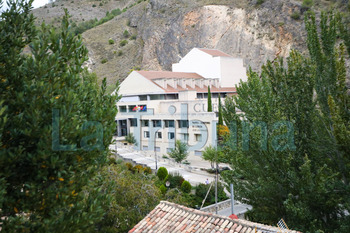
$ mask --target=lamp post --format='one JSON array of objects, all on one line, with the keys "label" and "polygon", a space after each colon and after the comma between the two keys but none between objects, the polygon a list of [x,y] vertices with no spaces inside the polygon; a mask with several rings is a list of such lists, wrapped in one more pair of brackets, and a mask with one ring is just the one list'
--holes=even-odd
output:
[{"label": "lamp post", "polygon": [[154,136],[154,146],[155,158],[156,172],[157,174],[157,168],[158,170],[157,165],[157,160],[156,145],[156,136],[157,132],[161,129],[160,128],[156,130]]}]

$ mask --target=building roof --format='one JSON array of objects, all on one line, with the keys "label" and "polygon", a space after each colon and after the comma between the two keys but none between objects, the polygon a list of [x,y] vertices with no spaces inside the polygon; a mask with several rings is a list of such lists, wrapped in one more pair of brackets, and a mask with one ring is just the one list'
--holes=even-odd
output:
[{"label": "building roof", "polygon": [[151,80],[153,79],[170,78],[183,79],[181,78],[198,79],[204,79],[204,78],[196,73],[179,72],[165,71],[135,71],[137,72],[146,78]]},{"label": "building roof", "polygon": [[231,56],[219,50],[215,49],[209,49],[199,48],[199,50],[208,54],[215,57],[231,57]]},{"label": "building roof", "polygon": [[[161,201],[150,213],[133,228],[128,233],[149,232],[176,233],[185,232],[209,232],[248,233],[254,233],[256,228],[257,228],[256,232],[261,233],[273,233],[282,232],[279,228],[256,223],[244,220],[236,219],[232,219],[222,216],[197,210],[176,204],[165,201]],[[297,233],[297,231],[289,230],[284,230],[284,233]]]}]

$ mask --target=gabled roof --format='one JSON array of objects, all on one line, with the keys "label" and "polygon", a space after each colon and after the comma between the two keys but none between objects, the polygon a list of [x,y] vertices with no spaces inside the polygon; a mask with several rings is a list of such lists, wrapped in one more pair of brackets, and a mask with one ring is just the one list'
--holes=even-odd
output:
[{"label": "gabled roof", "polygon": [[170,78],[183,79],[181,78],[198,79],[204,79],[204,78],[196,73],[179,72],[165,71],[135,71],[137,72],[146,78],[151,80],[153,79]]},{"label": "gabled roof", "polygon": [[[250,233],[254,233],[256,228],[257,228],[256,232],[261,233],[273,233],[282,232],[279,228],[256,223],[244,220],[233,219],[197,210],[176,204],[165,201],[161,201],[150,213],[133,228],[128,233],[149,232],[174,233],[189,232],[209,232]],[[284,230],[284,233],[297,233],[296,231],[288,230]]]},{"label": "gabled roof", "polygon": [[231,56],[219,50],[215,49],[211,49],[197,48],[200,50],[203,52],[204,52],[214,57],[231,57]]}]

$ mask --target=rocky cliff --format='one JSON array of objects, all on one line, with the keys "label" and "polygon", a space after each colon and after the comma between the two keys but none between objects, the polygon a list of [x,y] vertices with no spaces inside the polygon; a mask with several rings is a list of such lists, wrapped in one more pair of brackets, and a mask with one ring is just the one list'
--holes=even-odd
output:
[{"label": "rocky cliff", "polygon": [[[90,58],[88,65],[91,70],[97,73],[100,78],[106,77],[109,85],[113,85],[117,79],[124,79],[131,69],[139,68],[149,70],[171,70],[171,64],[177,62],[194,47],[217,48],[235,57],[240,57],[244,59],[246,65],[258,70],[266,60],[273,59],[277,56],[287,56],[292,48],[304,51],[306,34],[302,19],[292,19],[291,15],[296,12],[302,15],[301,2],[290,0],[283,1],[277,0],[266,1],[259,5],[254,1],[243,1],[173,0],[150,0],[148,1],[140,1],[120,15],[105,23],[83,33],[83,37],[88,48]],[[122,34],[126,30],[135,37],[126,37]],[[126,45],[119,44],[126,39]],[[115,43],[108,43],[111,38]]]}]

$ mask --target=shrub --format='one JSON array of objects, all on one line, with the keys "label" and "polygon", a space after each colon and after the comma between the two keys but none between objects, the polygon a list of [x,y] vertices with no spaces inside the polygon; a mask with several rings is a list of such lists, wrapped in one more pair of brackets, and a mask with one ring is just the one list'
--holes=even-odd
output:
[{"label": "shrub", "polygon": [[109,39],[108,43],[109,41],[109,44],[114,44],[115,43],[113,39]]},{"label": "shrub", "polygon": [[125,135],[125,139],[128,143],[136,145],[137,143],[137,142],[133,134],[134,133],[129,133],[126,137]]},{"label": "shrub", "polygon": [[120,49],[117,54],[118,56],[122,56],[123,54],[123,53]]},{"label": "shrub", "polygon": [[128,38],[130,35],[128,31],[126,29],[123,33],[123,36],[126,38]]},{"label": "shrub", "polygon": [[136,37],[136,35],[132,35],[130,39],[132,40],[136,40],[137,35]]},{"label": "shrub", "polygon": [[110,159],[109,157],[109,164],[117,164],[116,161],[116,159],[111,157]]},{"label": "shrub", "polygon": [[302,5],[303,8],[309,8],[313,6],[313,0],[303,0]]},{"label": "shrub", "polygon": [[102,1],[100,4],[99,2],[99,6],[103,6],[103,5]]},{"label": "shrub", "polygon": [[190,193],[192,188],[191,184],[187,181],[183,181],[182,185],[181,186],[181,190],[186,193]]},{"label": "shrub", "polygon": [[121,41],[120,41],[119,45],[123,47],[124,46],[129,42],[127,40],[123,40]]},{"label": "shrub", "polygon": [[164,167],[160,167],[157,172],[157,175],[159,179],[163,181],[166,177],[167,177],[168,173],[167,169]]},{"label": "shrub", "polygon": [[167,189],[164,185],[165,184],[162,184],[159,189],[160,189],[161,193],[164,195],[166,193]]},{"label": "shrub", "polygon": [[95,3],[94,5],[93,3],[92,7],[96,7]]},{"label": "shrub", "polygon": [[145,167],[144,172],[144,173],[148,174],[152,174],[152,169],[149,167]]},{"label": "shrub", "polygon": [[109,61],[107,60],[109,59],[105,58],[101,60],[101,63],[104,64]]},{"label": "shrub", "polygon": [[169,174],[166,180],[170,182],[170,188],[177,188],[175,187],[181,188],[182,183],[186,180],[179,174]]},{"label": "shrub", "polygon": [[133,171],[133,165],[130,163],[125,163],[125,167],[126,166],[128,170]]},{"label": "shrub", "polygon": [[257,0],[256,5],[260,5],[264,3],[264,0]]},{"label": "shrub", "polygon": [[135,167],[134,165],[134,170],[138,172],[138,173],[142,173],[144,171],[144,167],[141,165],[136,165]]},{"label": "shrub", "polygon": [[294,11],[291,16],[292,19],[296,20],[300,19],[300,13],[296,11]]}]

